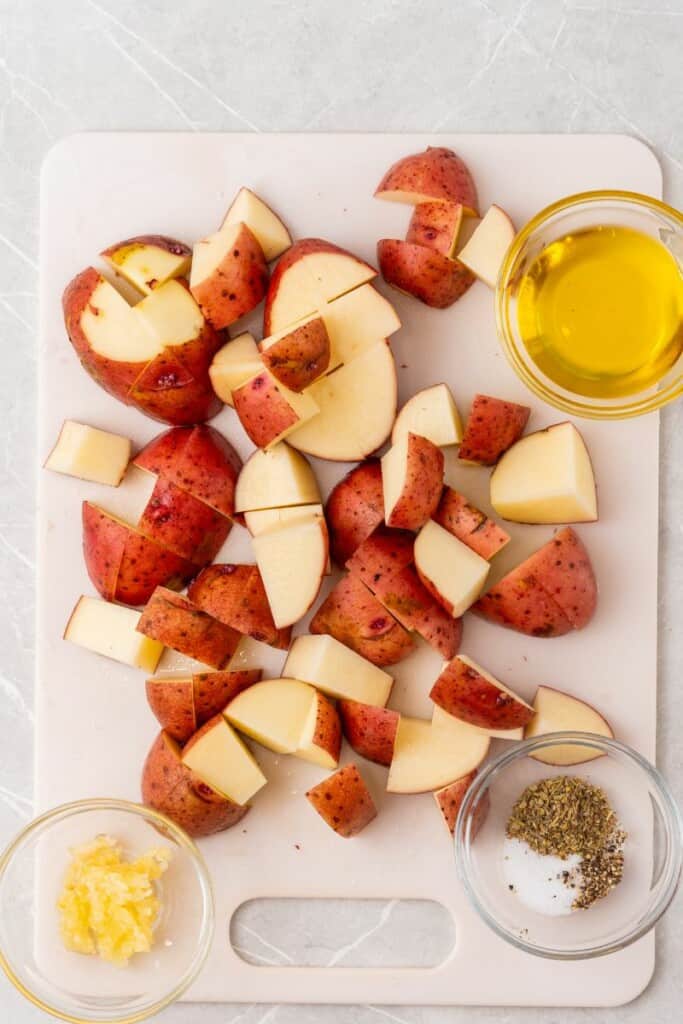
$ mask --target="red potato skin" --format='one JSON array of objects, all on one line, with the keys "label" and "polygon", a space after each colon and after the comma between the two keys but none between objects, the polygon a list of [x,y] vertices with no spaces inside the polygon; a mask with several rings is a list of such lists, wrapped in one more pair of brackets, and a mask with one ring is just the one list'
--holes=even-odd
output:
[{"label": "red potato skin", "polygon": [[351,574],[356,575],[368,587],[374,590],[378,582],[385,577],[391,576],[414,563],[414,534],[406,530],[401,530],[380,525],[365,539],[360,543],[351,557],[346,561],[346,568]]},{"label": "red potato skin", "polygon": [[[193,837],[203,837],[228,829],[243,819],[249,808],[225,799],[213,791],[211,800],[203,797],[194,782],[192,773],[182,764],[180,747],[168,734],[162,731],[153,743],[143,766],[141,788],[142,800],[145,805],[166,815]],[[208,793],[209,787],[202,784],[204,793]]]},{"label": "red potato skin", "polygon": [[316,699],[317,712],[316,717],[316,722],[312,739],[312,744],[325,751],[338,763],[340,754],[342,737],[342,727],[338,712],[334,705],[322,694],[318,693]]},{"label": "red potato skin", "polygon": [[463,215],[463,205],[439,201],[422,203],[415,206],[406,237],[407,242],[430,248],[447,257],[452,256],[457,240]]},{"label": "red potato skin", "polygon": [[[360,263],[364,262],[350,252],[323,239],[317,238],[305,238],[297,241],[285,252],[276,265],[271,277],[270,282],[266,296],[264,312],[264,336],[268,336],[273,333],[271,318],[272,310],[282,278],[289,269],[302,258],[308,255],[320,252],[333,253],[350,257]],[[371,272],[375,269],[365,264]]]},{"label": "red potato skin", "polygon": [[280,630],[275,626],[260,572],[257,566],[252,564],[223,564],[209,566],[201,572],[189,587],[188,596],[197,606],[219,621],[256,640],[284,650],[288,649],[291,636],[291,626]]},{"label": "red potato skin", "polygon": [[447,828],[451,835],[453,835],[458,814],[466,793],[477,774],[476,769],[433,794]]},{"label": "red potato skin", "polygon": [[377,811],[371,795],[355,764],[349,764],[325,779],[306,793],[306,797],[328,826],[338,835],[344,838],[350,838],[358,834],[376,817]]},{"label": "red potato skin", "polygon": [[183,679],[148,678],[146,682],[146,697],[150,708],[160,724],[167,734],[180,743],[184,743],[191,737],[198,727],[195,711],[192,679],[188,677]]},{"label": "red potato skin", "polygon": [[117,521],[89,502],[82,502],[83,550],[87,572],[94,586],[104,599],[135,606],[145,604],[159,585],[180,589],[195,573],[192,563],[144,536],[135,529]]},{"label": "red potato skin", "polygon": [[437,200],[460,204],[470,212],[477,216],[478,206],[477,192],[471,173],[462,159],[452,150],[445,147],[428,147],[425,151],[407,156],[395,162],[385,174],[375,192],[376,196],[382,192],[401,191],[417,192]]},{"label": "red potato skin", "polygon": [[194,705],[198,728],[220,713],[235,696],[261,680],[262,672],[259,668],[249,670],[223,671],[196,674],[192,676]]},{"label": "red potato skin", "polygon": [[405,629],[416,632],[445,659],[452,659],[459,650],[462,638],[462,619],[452,617],[433,597],[421,581],[414,566],[406,566],[394,575],[382,577],[375,586],[370,588],[382,604],[397,620]]},{"label": "red potato skin", "polygon": [[301,392],[328,369],[330,358],[330,342],[328,333],[322,318],[318,317],[298,327],[295,327],[271,346],[260,351],[264,363],[270,370],[273,376],[285,386],[296,392]]},{"label": "red potato skin", "polygon": [[266,447],[298,421],[298,416],[278,389],[274,380],[264,371],[232,392],[234,407],[241,424],[250,440],[257,446],[262,448]]},{"label": "red potato skin", "polygon": [[325,508],[325,513],[330,535],[331,554],[335,562],[343,567],[358,547],[384,519],[384,513],[381,465],[378,459],[370,458],[361,463],[348,473],[334,488],[328,498]]},{"label": "red potato skin", "polygon": [[338,710],[344,734],[349,744],[358,755],[375,763],[388,767],[391,763],[400,715],[397,711],[379,707],[348,699],[343,699],[338,702]]},{"label": "red potato skin", "polygon": [[92,294],[102,278],[95,268],[89,267],[74,277],[64,290],[62,302],[65,325],[69,339],[87,373],[106,391],[127,405],[133,404],[130,392],[132,386],[145,368],[147,361],[131,362],[115,361],[99,355],[91,349],[80,323],[82,313],[89,304]]},{"label": "red potato skin", "polygon": [[469,503],[464,496],[446,485],[443,491],[440,502],[432,517],[436,522],[482,557],[489,560],[503,548],[510,540],[509,534],[481,511]]},{"label": "red potato skin", "polygon": [[565,527],[524,563],[542,582],[544,588],[560,607],[575,630],[583,628],[591,621],[596,609],[598,594],[597,583],[588,552],[575,531],[569,527]]},{"label": "red potato skin", "polygon": [[269,271],[262,248],[248,227],[243,224],[230,249],[208,278],[190,288],[207,321],[216,329],[225,328],[255,308],[262,300],[268,287]]},{"label": "red potato skin", "polygon": [[554,638],[571,632],[572,624],[555,600],[545,590],[539,577],[522,564],[508,574],[473,605],[471,610],[480,616],[500,625],[528,635],[543,638]]},{"label": "red potato skin", "polygon": [[354,576],[348,575],[341,579],[314,615],[310,625],[310,632],[314,634],[329,634],[379,667],[393,664],[405,658],[414,648],[413,638],[386,610],[362,582]]},{"label": "red potato skin", "polygon": [[473,274],[455,259],[451,259],[432,249],[405,241],[393,239],[383,239],[378,242],[377,250],[380,269],[386,283],[434,308],[447,308],[464,295],[476,280]]},{"label": "red potato skin", "polygon": [[523,727],[533,718],[535,712],[511,695],[500,689],[469,665],[455,657],[443,670],[432,687],[429,698],[448,713],[466,723],[486,729],[511,730]]},{"label": "red potato skin", "polygon": [[230,532],[232,524],[229,519],[164,477],[158,477],[152,494],[139,520],[138,527],[142,532],[178,555],[190,561],[197,567],[203,567],[214,560]]},{"label": "red potato skin", "polygon": [[529,419],[530,411],[528,407],[478,393],[473,401],[459,450],[459,459],[483,465],[494,465],[503,453],[515,443],[521,436]]},{"label": "red potato skin", "polygon": [[408,437],[405,480],[403,489],[395,505],[387,515],[387,526],[417,531],[426,523],[438,506],[443,488],[444,458],[443,452],[427,438],[411,433]]},{"label": "red potato skin", "polygon": [[234,493],[242,462],[234,448],[215,428],[201,425],[190,428],[175,428],[158,436],[149,443],[133,460],[137,467],[164,478],[228,517],[232,517],[234,510]]},{"label": "red potato skin", "polygon": [[158,587],[144,609],[136,629],[140,632],[183,654],[216,669],[223,669],[236,650],[241,636],[238,632],[219,622],[199,609],[190,600],[162,587]]}]

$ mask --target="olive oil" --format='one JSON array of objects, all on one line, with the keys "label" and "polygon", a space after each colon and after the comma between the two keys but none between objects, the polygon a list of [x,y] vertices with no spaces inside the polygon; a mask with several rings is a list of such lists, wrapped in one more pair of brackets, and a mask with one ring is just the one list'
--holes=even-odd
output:
[{"label": "olive oil", "polygon": [[673,366],[683,350],[683,276],[671,253],[656,239],[627,227],[601,226],[567,235],[546,246],[527,268],[518,286],[518,322],[522,341],[539,369],[557,384],[576,394],[604,398],[632,395],[654,385]]}]

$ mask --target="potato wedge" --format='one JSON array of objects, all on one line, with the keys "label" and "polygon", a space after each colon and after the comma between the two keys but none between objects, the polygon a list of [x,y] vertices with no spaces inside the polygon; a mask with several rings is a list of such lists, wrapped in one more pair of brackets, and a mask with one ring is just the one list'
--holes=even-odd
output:
[{"label": "potato wedge", "polygon": [[462,655],[447,663],[430,691],[430,698],[445,711],[464,722],[488,730],[514,730],[528,725],[534,715],[534,709],[520,697],[489,673],[466,656]]},{"label": "potato wedge", "polygon": [[338,705],[344,736],[355,752],[366,759],[388,767],[393,756],[394,744],[400,716],[398,712],[387,708],[370,705],[349,699],[341,699]]},{"label": "potato wedge", "polygon": [[452,150],[445,147],[429,147],[424,151],[401,158],[391,166],[382,179],[375,192],[375,198],[414,205],[426,202],[438,202],[462,205],[467,214],[477,216],[478,205],[477,192],[471,173],[462,159]]},{"label": "potato wedge", "polygon": [[417,531],[426,523],[438,506],[443,487],[444,457],[440,449],[427,438],[408,432],[397,441],[381,459],[385,518],[388,526]]},{"label": "potato wedge", "polygon": [[356,549],[384,519],[383,495],[381,465],[378,459],[371,458],[352,469],[331,491],[325,506],[325,513],[329,531],[332,557],[339,566],[344,566]]},{"label": "potato wedge", "polygon": [[301,635],[295,638],[282,671],[283,676],[299,679],[308,682],[327,695],[338,698],[345,698],[383,707],[388,700],[393,683],[391,676],[330,635]]},{"label": "potato wedge", "polygon": [[434,308],[447,308],[464,295],[476,280],[473,274],[455,259],[451,259],[432,249],[406,241],[394,239],[381,239],[377,246],[377,257],[382,275],[388,284]]},{"label": "potato wedge", "polygon": [[263,362],[277,380],[287,388],[295,392],[300,392],[328,370],[330,362],[330,339],[323,319],[319,316],[313,316],[261,342],[259,346]]},{"label": "potato wedge", "polygon": [[489,560],[511,541],[509,534],[483,512],[468,502],[464,496],[450,487],[444,487],[439,505],[431,518],[483,558]]},{"label": "potato wedge", "polygon": [[222,669],[229,661],[238,646],[240,635],[237,631],[219,622],[195,606],[190,600],[163,587],[158,586],[142,613],[137,627],[137,631],[183,654],[216,669]]},{"label": "potato wedge", "polygon": [[185,743],[197,729],[198,725],[195,710],[193,681],[191,677],[177,678],[159,676],[146,679],[146,694],[148,705],[159,723],[169,736],[180,743]]},{"label": "potato wedge", "polygon": [[466,424],[459,451],[459,458],[464,461],[485,465],[494,465],[505,451],[511,447],[521,436],[526,426],[530,413],[528,407],[486,395],[476,394]]},{"label": "potato wedge", "polygon": [[162,235],[141,235],[126,239],[107,248],[100,254],[116,273],[120,275],[139,292],[146,295],[169,280],[181,277],[185,277],[190,267],[192,252],[188,246],[178,240]]},{"label": "potato wedge", "polygon": [[158,477],[154,489],[138,523],[138,529],[148,537],[199,567],[205,566],[214,560],[228,536],[232,527],[231,520],[164,477]]},{"label": "potato wedge", "polygon": [[225,328],[256,307],[262,300],[268,287],[269,273],[263,250],[250,229],[242,222],[224,224],[219,231],[197,242],[193,249],[192,264],[190,278],[190,289],[205,318],[216,330]]},{"label": "potato wedge", "polygon": [[449,258],[454,257],[461,225],[465,210],[461,204],[435,201],[420,203],[415,206],[409,225],[406,241],[432,249]]},{"label": "potato wedge", "polygon": [[229,627],[256,640],[284,650],[288,649],[292,628],[278,629],[275,625],[258,566],[251,564],[221,564],[206,567],[191,584],[188,590],[188,596],[195,605]]},{"label": "potato wedge", "polygon": [[259,448],[271,448],[320,413],[319,408],[310,391],[300,394],[286,387],[278,381],[272,373],[265,369],[233,392],[233,405],[243,427],[251,441]]}]

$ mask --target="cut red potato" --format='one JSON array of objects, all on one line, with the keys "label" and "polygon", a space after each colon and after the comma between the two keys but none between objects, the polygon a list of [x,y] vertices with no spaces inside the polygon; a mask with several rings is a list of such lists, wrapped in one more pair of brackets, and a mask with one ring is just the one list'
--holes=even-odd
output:
[{"label": "cut red potato", "polygon": [[511,541],[509,534],[483,512],[471,505],[463,495],[449,487],[445,487],[438,507],[432,517],[437,523],[483,558],[489,560]]},{"label": "cut red potato", "polygon": [[420,580],[415,569],[412,565],[399,570],[396,574],[383,576],[370,588],[381,603],[407,630],[416,632],[445,659],[453,658],[459,649],[462,636],[462,620],[451,616],[432,596]]},{"label": "cut red potato", "polygon": [[263,362],[279,383],[296,392],[302,391],[328,370],[330,363],[330,339],[323,319],[319,316],[313,316],[276,334],[261,342],[259,346]]},{"label": "cut red potato", "polygon": [[192,677],[195,713],[198,727],[223,710],[228,703],[241,692],[261,680],[262,673],[260,669],[242,669],[242,670],[195,673]]},{"label": "cut red potato", "polygon": [[476,601],[482,590],[490,568],[489,563],[431,519],[421,530],[416,539],[414,549],[415,563],[419,577],[427,589],[450,614],[458,619]]},{"label": "cut red potato", "polygon": [[528,725],[534,715],[534,709],[520,697],[480,666],[465,656],[456,657],[445,666],[432,688],[429,697],[442,709],[462,721],[480,728],[500,731],[513,730]]},{"label": "cut red potato", "polygon": [[168,280],[186,276],[190,267],[192,251],[187,245],[175,239],[161,235],[141,235],[117,243],[104,250],[101,255],[114,270],[138,291],[143,294],[148,294]]},{"label": "cut red potato", "polygon": [[360,773],[354,763],[343,767],[307,792],[306,797],[327,825],[337,834],[344,838],[349,838],[358,834],[376,817],[377,813],[373,799]]},{"label": "cut red potato", "polygon": [[299,394],[282,385],[267,369],[262,369],[257,376],[248,381],[233,392],[233,404],[244,430],[255,445],[262,448],[272,447],[318,414],[319,408],[311,393]]},{"label": "cut red potato", "polygon": [[259,569],[253,564],[223,564],[208,566],[200,572],[188,589],[188,597],[199,608],[231,628],[258,641],[286,650],[289,645],[291,629],[278,629],[275,625]]},{"label": "cut red potato", "polygon": [[320,502],[322,497],[312,468],[304,456],[285,443],[280,443],[267,450],[256,451],[246,462],[239,476],[235,493],[235,511],[239,513],[266,509],[290,507]]},{"label": "cut red potato", "polygon": [[358,547],[384,519],[384,510],[381,465],[378,459],[367,459],[348,473],[336,485],[330,493],[325,508],[326,519],[328,524],[332,557],[339,566],[343,566]]},{"label": "cut red potato", "polygon": [[299,621],[311,607],[318,595],[323,578],[326,574],[329,556],[329,546],[326,526],[324,520],[317,519],[293,524],[274,531],[270,531],[253,538],[252,544],[276,627],[281,629]]},{"label": "cut red potato", "polygon": [[244,806],[266,783],[266,779],[253,755],[222,715],[218,715],[204,724],[187,743],[182,752],[182,763],[189,768],[195,777],[222,797]]},{"label": "cut red potato", "polygon": [[250,511],[244,514],[245,524],[251,535],[256,536],[268,531],[310,520],[324,520],[324,512],[322,504],[317,503],[285,508],[274,508]]},{"label": "cut red potato", "polygon": [[391,665],[405,658],[414,649],[414,642],[411,636],[384,608],[365,585],[355,576],[347,575],[341,579],[319,608],[310,623],[310,631],[314,634],[329,634],[374,664],[380,666]]},{"label": "cut red potato", "polygon": [[193,681],[191,676],[176,678],[148,678],[146,682],[146,695],[148,704],[156,718],[168,735],[180,743],[184,743],[196,732],[198,725],[195,710]]},{"label": "cut red potato", "polygon": [[143,610],[136,628],[141,633],[178,652],[216,669],[223,669],[234,653],[240,640],[240,633],[219,622],[195,606],[190,600],[163,587],[158,587]]},{"label": "cut red potato", "polygon": [[331,350],[329,370],[352,361],[381,339],[386,339],[401,327],[401,322],[392,304],[368,282],[320,307],[320,313],[327,329],[330,340]]},{"label": "cut red potato", "polygon": [[454,257],[464,212],[461,204],[434,201],[422,203],[415,206],[406,237],[406,241],[432,249],[449,258]]},{"label": "cut red potato", "polygon": [[401,437],[381,459],[385,516],[387,526],[419,531],[438,507],[443,487],[444,457],[440,449],[428,439],[409,432]]},{"label": "cut red potato", "polygon": [[295,756],[331,770],[337,767],[341,748],[342,732],[340,719],[336,707],[320,693],[314,690],[314,696]]},{"label": "cut red potato", "polygon": [[[548,687],[542,686],[537,689],[533,704],[535,716],[525,729],[524,738],[528,739],[556,732],[569,731],[586,732],[613,739],[614,734],[610,725],[595,708],[581,700],[561,691]],[[573,745],[559,745],[529,755],[542,763],[559,766],[568,766],[582,763],[602,756],[602,752],[588,746],[580,747]]]},{"label": "cut red potato", "polygon": [[242,221],[223,225],[219,231],[197,242],[193,249],[192,264],[190,278],[190,289],[207,321],[216,329],[225,328],[256,307],[266,294],[269,276],[264,252],[254,235]]},{"label": "cut red potato", "polygon": [[321,411],[289,435],[289,444],[307,454],[334,461],[360,461],[380,447],[390,434],[396,413],[397,395],[397,382],[395,362],[388,343],[380,340],[351,362],[315,382],[307,392]]},{"label": "cut red potato", "polygon": [[485,282],[490,288],[495,288],[501,266],[516,233],[515,229],[508,215],[498,206],[492,204],[465,245],[458,253],[458,259],[475,274],[477,278]]},{"label": "cut red potato", "polygon": [[181,589],[196,571],[196,566],[187,559],[180,556],[144,535],[140,531],[89,502],[82,504],[83,550],[87,572],[94,586],[104,599],[131,605],[145,605],[158,585],[168,586],[172,589]]},{"label": "cut red potato", "polygon": [[490,741],[489,737],[446,713],[436,705],[431,721],[401,716],[397,731],[387,786],[389,792],[406,794],[433,791],[448,785],[479,767],[488,752]]},{"label": "cut red potato", "polygon": [[461,205],[468,215],[477,215],[478,205],[477,193],[473,178],[463,160],[453,151],[445,147],[428,147],[425,151],[407,156],[394,163],[384,176],[375,192],[375,198],[414,205],[434,201]]},{"label": "cut red potato", "polygon": [[383,707],[379,707],[348,699],[341,699],[337,705],[344,735],[355,752],[366,759],[388,767],[392,759],[396,734],[400,717],[399,712]]},{"label": "cut red potato", "polygon": [[582,436],[573,424],[567,422],[557,424],[522,438],[505,453],[491,475],[491,503],[500,516],[508,520],[527,523],[546,524],[595,521],[598,517],[596,488],[591,459]]},{"label": "cut red potato", "polygon": [[222,713],[235,728],[272,751],[282,754],[292,754],[298,750],[308,722],[310,711],[316,701],[316,692],[314,688],[298,680],[286,678],[280,678],[261,681],[245,690],[231,701]]},{"label": "cut red potato", "polygon": [[239,693],[260,680],[261,670],[242,670],[240,671],[210,672],[185,676],[173,674],[155,676],[146,680],[146,697],[151,710],[164,730],[178,742],[185,743],[200,726],[220,712]]},{"label": "cut red potato", "polygon": [[229,405],[233,405],[232,392],[259,373],[263,365],[256,342],[250,333],[244,332],[222,346],[215,354],[209,368],[209,375],[214,391],[223,402]]},{"label": "cut red potato", "polygon": [[522,435],[530,414],[530,408],[493,397],[477,394],[474,398],[459,450],[459,458],[464,461],[485,465],[494,465],[504,452],[512,446]]},{"label": "cut red potato", "polygon": [[206,565],[214,560],[229,535],[232,525],[228,518],[163,476],[157,479],[154,489],[138,523],[139,530],[159,544],[199,567]]},{"label": "cut red potato", "polygon": [[133,308],[94,268],[88,268],[71,281],[63,294],[63,309],[67,333],[83,367],[96,382],[115,397],[154,418],[173,423],[201,422],[217,414],[222,405],[211,387],[208,369],[214,354],[220,346],[221,338],[205,320],[189,292],[180,282],[171,280],[161,285]]},{"label": "cut red potato", "polygon": [[197,426],[189,428],[170,430],[154,439],[134,458],[134,464],[139,468],[168,480],[229,518],[235,510],[235,488],[242,466],[241,460],[232,445],[215,429],[207,426]]},{"label": "cut red potato", "polygon": [[464,295],[475,281],[474,275],[462,264],[432,249],[406,241],[394,239],[381,239],[377,246],[378,261],[382,275],[388,284],[433,308],[447,308]]},{"label": "cut red potato", "polygon": [[131,441],[127,438],[67,419],[63,424],[57,440],[44,465],[45,469],[92,482],[116,487],[120,484],[126,472],[130,458]]},{"label": "cut red potato", "polygon": [[289,326],[317,311],[322,304],[329,302],[373,279],[377,273],[375,269],[349,252],[323,239],[309,238],[296,241],[279,261],[273,272],[267,294],[264,313],[264,335],[268,336]]},{"label": "cut red potato", "polygon": [[225,215],[221,230],[227,226],[242,223],[246,224],[262,248],[266,261],[271,262],[281,255],[291,244],[290,234],[280,217],[258,196],[248,188],[242,187]]},{"label": "cut red potato", "polygon": [[393,682],[391,676],[331,636],[327,635],[302,635],[295,638],[282,671],[284,676],[306,681],[331,697],[343,698],[383,708],[389,697]]},{"label": "cut red potato", "polygon": [[477,770],[475,769],[449,785],[437,790],[433,795],[449,833],[453,835],[458,814],[466,793],[477,774]]},{"label": "cut red potato", "polygon": [[380,525],[359,545],[353,555],[346,563],[346,567],[351,574],[358,576],[365,585],[372,589],[384,578],[391,577],[414,563],[414,535],[409,531],[390,528]]},{"label": "cut red potato", "polygon": [[210,800],[201,796],[202,790],[209,789],[204,785],[197,786],[191,771],[182,762],[181,746],[167,733],[162,730],[155,740],[146,758],[142,772],[141,788],[142,800],[145,805],[168,816],[193,837],[202,837],[226,830],[241,821],[250,807],[223,798],[212,792]]},{"label": "cut red potato", "polygon": [[69,618],[63,638],[95,653],[148,672],[154,672],[163,652],[163,643],[139,634],[137,627],[141,616],[138,611],[94,598],[82,596],[77,602]]},{"label": "cut red potato", "polygon": [[508,574],[479,600],[473,610],[492,621],[525,634],[542,637],[555,637],[586,626],[593,617],[597,604],[597,584],[588,553],[576,533],[568,527],[559,532],[541,548]]},{"label": "cut red potato", "polygon": [[462,427],[459,413],[449,389],[446,384],[440,383],[416,392],[405,404],[398,413],[392,433],[392,444],[396,444],[400,438],[410,433],[422,436],[438,446],[447,446],[460,443],[462,435]]}]

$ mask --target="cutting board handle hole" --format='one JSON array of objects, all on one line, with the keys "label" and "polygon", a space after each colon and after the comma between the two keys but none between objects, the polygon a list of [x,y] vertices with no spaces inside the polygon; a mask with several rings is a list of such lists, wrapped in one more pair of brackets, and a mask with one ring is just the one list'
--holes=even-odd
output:
[{"label": "cutting board handle hole", "polygon": [[445,962],[452,955],[456,938],[455,922],[446,907],[436,901],[415,899],[328,899],[259,898],[242,903],[233,914],[229,922],[228,941],[239,958],[253,966],[279,967],[434,968]]}]

